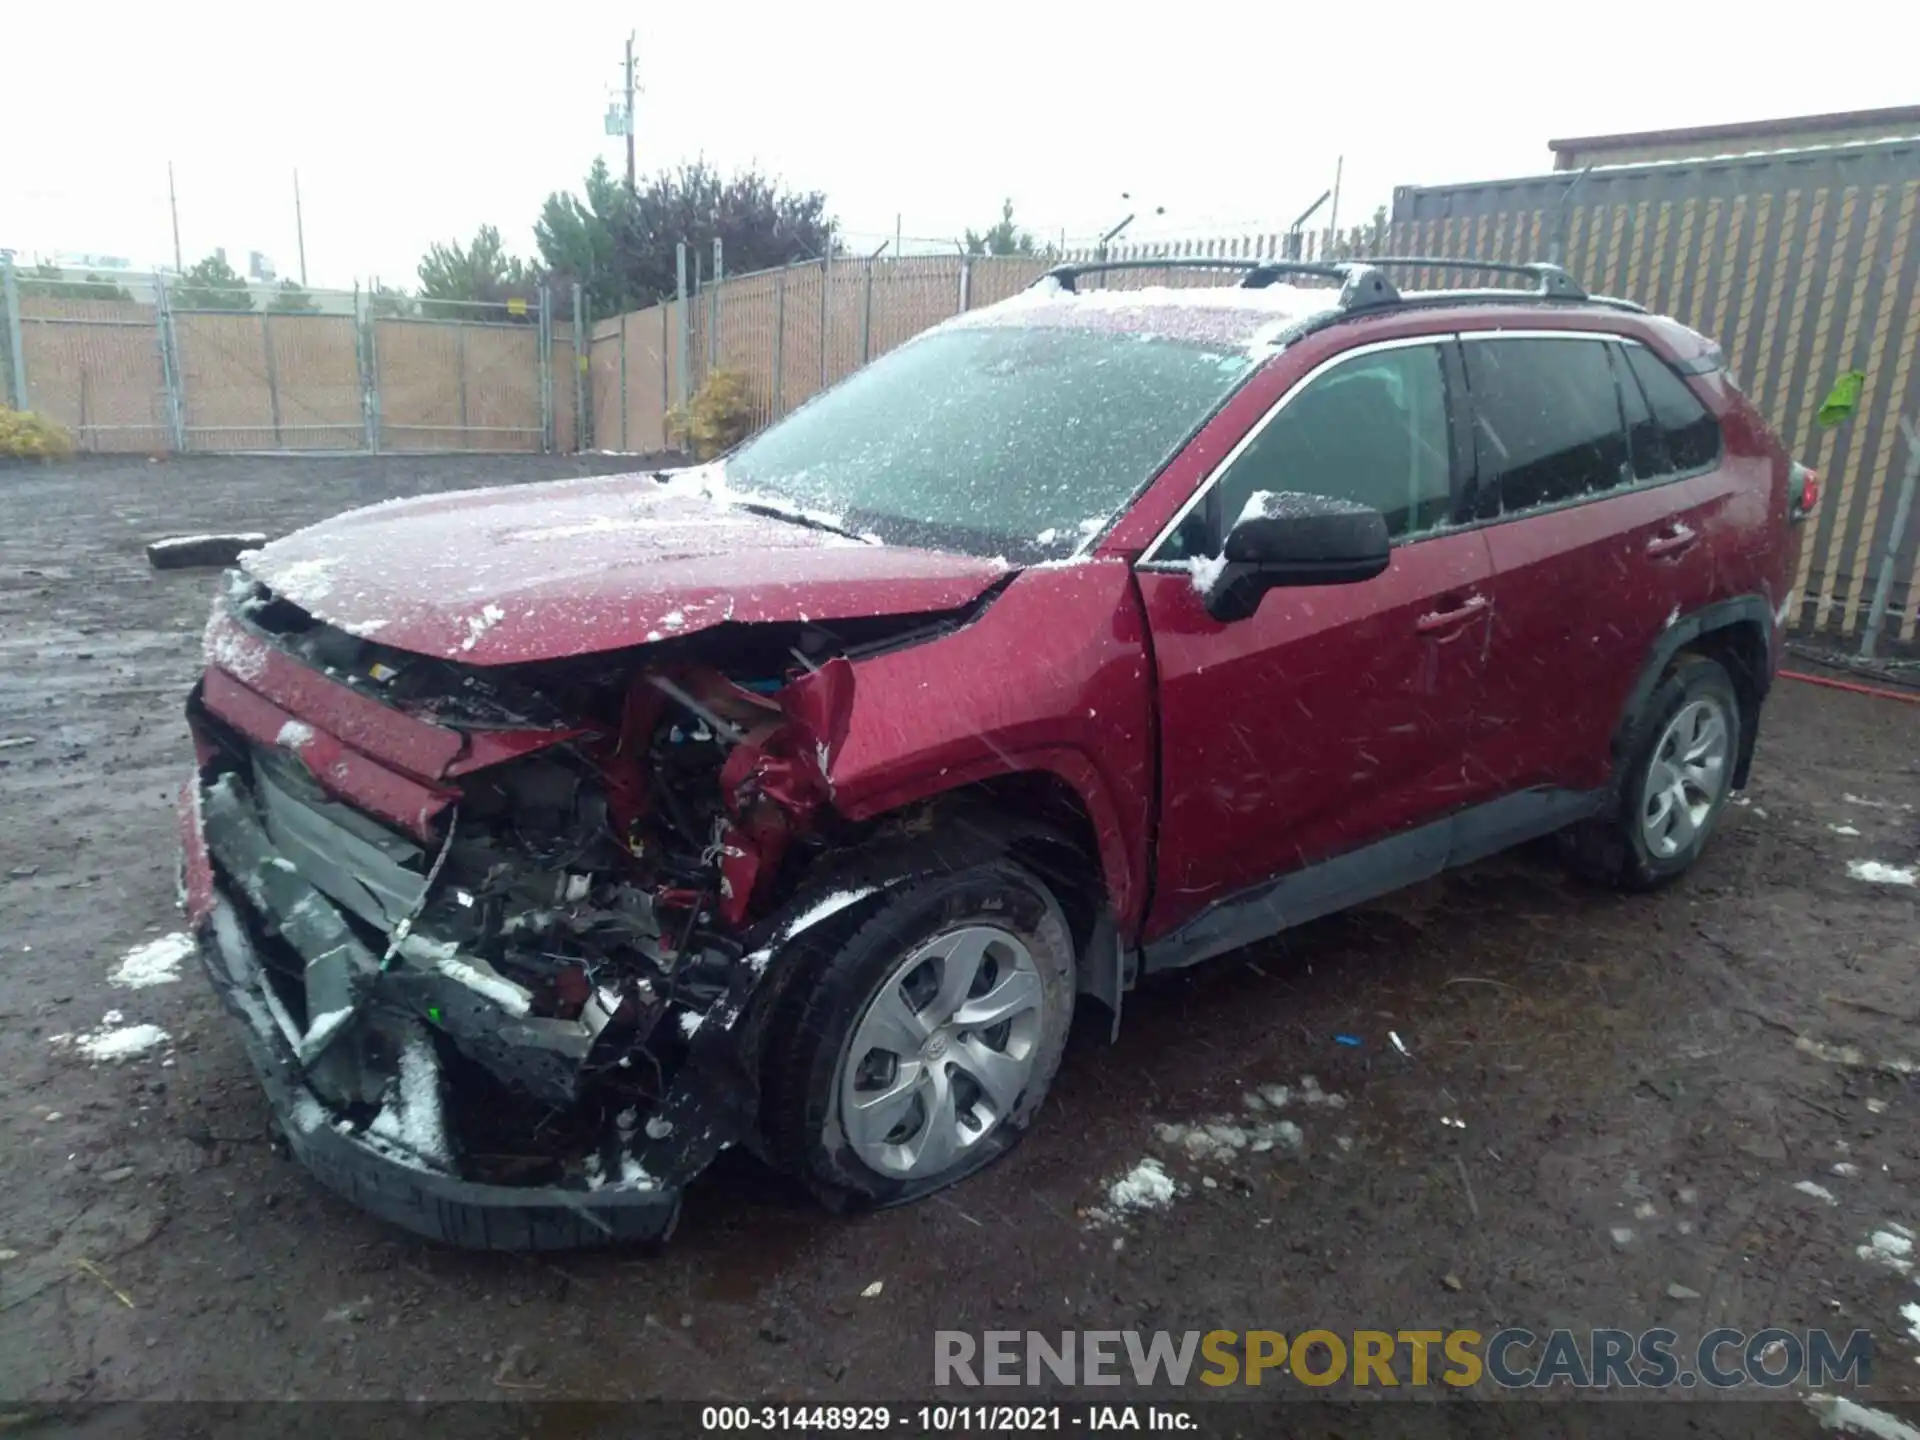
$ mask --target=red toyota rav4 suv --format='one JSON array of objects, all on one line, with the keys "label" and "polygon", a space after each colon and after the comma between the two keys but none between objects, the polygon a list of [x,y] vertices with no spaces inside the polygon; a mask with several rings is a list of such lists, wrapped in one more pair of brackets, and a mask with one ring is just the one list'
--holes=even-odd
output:
[{"label": "red toyota rav4 suv", "polygon": [[1003,1154],[1040,1110],[1082,995],[1112,1013],[1135,983],[1551,831],[1586,871],[1642,888],[1685,870],[1748,769],[1785,612],[1794,522],[1813,492],[1698,334],[1530,266],[1528,290],[1399,293],[1382,261],[1338,266],[1248,265],[1237,287],[1086,290],[1083,266],[915,338],[716,463],[694,470],[442,495],[357,510],[242,557],[207,629],[207,669],[189,704],[199,766],[183,797],[186,902],[214,983],[236,1015],[292,1149],[327,1183],[387,1219],[463,1245],[548,1248],[666,1233],[687,1183],[726,1146],[745,1143],[837,1203],[913,1200]]}]

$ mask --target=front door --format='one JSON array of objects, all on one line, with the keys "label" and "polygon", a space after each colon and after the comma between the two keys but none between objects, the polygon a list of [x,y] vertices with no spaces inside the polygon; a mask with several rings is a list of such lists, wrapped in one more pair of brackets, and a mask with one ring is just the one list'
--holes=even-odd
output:
[{"label": "front door", "polygon": [[[1330,360],[1255,427],[1138,572],[1152,636],[1160,701],[1161,804],[1155,890],[1145,938],[1163,937],[1215,900],[1421,824],[1484,795],[1463,754],[1482,684],[1491,615],[1489,554],[1481,532],[1446,529],[1456,500],[1443,341],[1388,342]],[[1366,583],[1271,590],[1250,618],[1223,624],[1207,615],[1200,588],[1228,527],[1258,492],[1308,492],[1364,502],[1385,514],[1394,546],[1390,568]],[[1432,855],[1432,870],[1445,858],[1444,841]],[[1274,916],[1273,930],[1297,917]]]}]

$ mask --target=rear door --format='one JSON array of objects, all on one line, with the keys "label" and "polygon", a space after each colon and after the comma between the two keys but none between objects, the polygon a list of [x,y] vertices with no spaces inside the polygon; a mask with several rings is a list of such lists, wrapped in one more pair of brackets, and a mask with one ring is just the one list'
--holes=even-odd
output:
[{"label": "rear door", "polygon": [[[1500,791],[1510,792],[1538,787],[1590,790],[1606,782],[1612,731],[1643,665],[1662,632],[1690,601],[1694,562],[1706,558],[1699,524],[1689,522],[1690,495],[1651,454],[1652,418],[1616,337],[1594,332],[1520,334],[1492,331],[1462,335],[1477,470],[1471,512],[1483,523],[1492,558],[1494,615],[1485,703],[1473,749],[1494,767]],[[1636,477],[1636,457],[1649,477]]]},{"label": "rear door", "polygon": [[[1237,446],[1137,567],[1157,666],[1160,703],[1161,815],[1148,939],[1164,935],[1213,900],[1437,817],[1471,799],[1461,754],[1481,692],[1488,641],[1490,559],[1481,533],[1448,527],[1466,471],[1447,414],[1458,366],[1445,339],[1393,340],[1336,356],[1303,379]],[[1251,618],[1223,624],[1207,615],[1200,588],[1227,528],[1256,491],[1302,491],[1356,500],[1383,511],[1395,546],[1388,571],[1363,583],[1271,590]]]}]

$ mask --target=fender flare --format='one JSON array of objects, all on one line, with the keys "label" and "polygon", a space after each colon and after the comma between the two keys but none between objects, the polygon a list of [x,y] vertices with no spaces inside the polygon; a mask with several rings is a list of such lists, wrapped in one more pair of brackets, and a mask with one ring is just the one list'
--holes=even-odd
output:
[{"label": "fender flare", "polygon": [[1088,755],[1068,746],[1048,746],[990,756],[968,765],[949,767],[943,774],[924,773],[886,789],[862,794],[853,804],[838,794],[834,804],[851,820],[873,820],[912,806],[958,797],[974,784],[1014,775],[1041,773],[1063,782],[1079,800],[1092,827],[1097,853],[1091,857],[1098,869],[1108,903],[1124,931],[1136,921],[1144,890],[1129,860],[1129,836],[1118,805],[1097,764]]},{"label": "fender flare", "polygon": [[1752,688],[1756,712],[1742,728],[1741,743],[1733,775],[1733,786],[1737,789],[1746,783],[1758,730],[1758,707],[1767,695],[1773,675],[1771,643],[1775,612],[1762,595],[1746,594],[1717,601],[1676,619],[1655,641],[1616,724],[1611,744],[1612,758],[1617,764],[1625,737],[1632,733],[1675,656],[1704,636],[1746,624],[1756,624],[1768,650],[1769,662],[1735,679],[1737,684],[1744,679]]}]

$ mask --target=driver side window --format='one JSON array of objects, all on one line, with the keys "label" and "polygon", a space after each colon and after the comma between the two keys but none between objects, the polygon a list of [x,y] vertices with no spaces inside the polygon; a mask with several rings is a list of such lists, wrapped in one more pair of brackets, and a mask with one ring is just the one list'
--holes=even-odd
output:
[{"label": "driver side window", "polygon": [[1444,380],[1439,346],[1418,344],[1360,355],[1322,373],[1274,415],[1220,477],[1208,499],[1196,505],[1155,558],[1174,561],[1218,554],[1225,534],[1256,492],[1304,492],[1357,502],[1381,511],[1395,541],[1418,536],[1442,524],[1451,511],[1451,480]]}]

